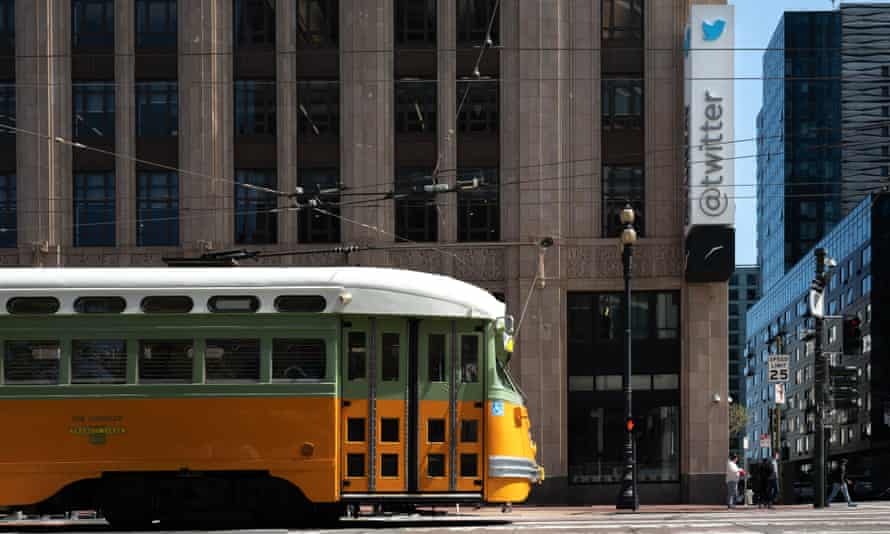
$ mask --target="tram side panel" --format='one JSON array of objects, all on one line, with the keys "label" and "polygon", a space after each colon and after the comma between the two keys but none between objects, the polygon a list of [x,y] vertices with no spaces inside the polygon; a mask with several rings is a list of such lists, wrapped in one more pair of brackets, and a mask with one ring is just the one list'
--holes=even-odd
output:
[{"label": "tram side panel", "polygon": [[203,398],[100,399],[86,398],[0,400],[0,427],[5,429],[0,456],[0,506],[31,505],[48,499],[71,483],[112,473],[178,472],[185,470],[199,472],[264,472],[292,483],[312,502],[333,502],[339,499],[337,484],[337,398],[332,397],[237,397]]}]

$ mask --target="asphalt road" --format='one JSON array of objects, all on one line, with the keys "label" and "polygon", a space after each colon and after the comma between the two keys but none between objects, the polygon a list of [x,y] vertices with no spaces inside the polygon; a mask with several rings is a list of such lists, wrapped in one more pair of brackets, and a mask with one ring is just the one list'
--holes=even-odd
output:
[{"label": "asphalt road", "polygon": [[[628,514],[578,508],[518,508],[511,514],[501,514],[495,509],[457,515],[453,513],[434,517],[418,515],[406,516],[363,517],[356,519],[344,519],[334,528],[320,530],[316,529],[264,530],[228,528],[224,525],[201,525],[201,530],[177,530],[185,534],[211,531],[238,534],[288,534],[292,532],[377,533],[495,533],[529,532],[610,534],[614,533],[767,534],[813,534],[826,533],[841,534],[890,532],[890,503],[865,503],[854,509],[836,504],[827,510],[814,510],[808,507],[798,507],[769,510],[741,509],[730,511],[648,511],[644,513]],[[108,533],[113,531],[103,520],[63,521],[59,520],[28,520],[24,521],[0,521],[0,534],[17,532],[28,533]],[[172,532],[163,525],[157,525],[155,532]]]}]

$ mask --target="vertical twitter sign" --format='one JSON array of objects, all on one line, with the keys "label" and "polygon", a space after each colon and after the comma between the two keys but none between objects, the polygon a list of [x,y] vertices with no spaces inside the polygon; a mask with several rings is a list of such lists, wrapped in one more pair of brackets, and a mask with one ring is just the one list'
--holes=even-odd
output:
[{"label": "vertical twitter sign", "polygon": [[713,225],[734,226],[735,205],[733,201],[735,141],[734,134],[734,5],[692,5],[690,19],[684,35],[685,61],[684,65],[687,145],[688,226]]}]

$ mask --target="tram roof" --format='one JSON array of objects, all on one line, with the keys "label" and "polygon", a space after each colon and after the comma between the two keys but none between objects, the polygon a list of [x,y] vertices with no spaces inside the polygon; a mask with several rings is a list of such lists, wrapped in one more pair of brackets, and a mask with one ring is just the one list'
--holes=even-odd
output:
[{"label": "tram roof", "polygon": [[[455,317],[494,319],[505,315],[505,305],[488,292],[474,285],[446,276],[407,270],[365,267],[233,267],[229,268],[12,268],[0,270],[0,313],[5,312],[5,301],[13,297],[36,296],[57,296],[63,301],[62,314],[69,308],[65,303],[79,296],[95,295],[133,297],[161,294],[186,294],[194,298],[196,306],[193,312],[206,312],[206,300],[215,295],[252,294],[266,300],[258,312],[275,311],[270,301],[278,294],[312,294],[314,289],[328,298],[327,313]],[[138,307],[134,309],[128,303],[128,311],[136,312]],[[346,293],[352,298],[339,298]]]}]

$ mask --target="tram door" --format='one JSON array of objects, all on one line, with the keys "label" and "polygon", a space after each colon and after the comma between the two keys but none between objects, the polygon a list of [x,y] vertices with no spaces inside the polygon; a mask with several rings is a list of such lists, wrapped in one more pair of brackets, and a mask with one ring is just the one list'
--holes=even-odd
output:
[{"label": "tram door", "polygon": [[343,493],[404,493],[407,489],[407,447],[408,351],[409,343],[408,322],[401,319],[372,318],[344,320],[342,330],[341,385],[341,488]]},{"label": "tram door", "polygon": [[418,328],[417,387],[417,449],[416,482],[418,491],[436,493],[459,492],[482,492],[482,435],[484,376],[484,339],[481,322],[458,320],[421,320]]}]

